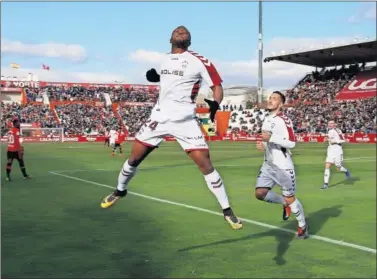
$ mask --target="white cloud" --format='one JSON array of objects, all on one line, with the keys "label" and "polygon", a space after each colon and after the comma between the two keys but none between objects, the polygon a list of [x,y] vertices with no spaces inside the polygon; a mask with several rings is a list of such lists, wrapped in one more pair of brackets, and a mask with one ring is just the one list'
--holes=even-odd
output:
[{"label": "white cloud", "polygon": [[87,55],[86,50],[83,46],[75,44],[48,43],[36,44],[26,44],[19,41],[13,41],[5,39],[1,39],[1,54],[12,54],[30,56],[38,57],[59,58],[75,62],[82,62],[87,59]]},{"label": "white cloud", "polygon": [[358,23],[364,20],[376,20],[376,3],[374,2],[368,2],[370,3],[365,2],[364,3],[360,3],[360,6],[358,10],[352,15],[348,18],[348,22],[351,23]]},{"label": "white cloud", "polygon": [[83,72],[74,72],[58,71],[52,70],[48,71],[40,69],[23,69],[25,68],[18,69],[14,69],[9,67],[1,68],[1,75],[7,77],[18,77],[19,79],[23,79],[27,77],[29,72],[38,78],[39,81],[62,82],[77,82],[100,83],[114,83],[114,81],[129,83],[131,82],[131,79],[120,74],[114,73]]},{"label": "white cloud", "polygon": [[134,62],[136,62],[146,64],[158,64],[163,58],[165,54],[164,53],[160,53],[155,51],[151,51],[145,50],[140,49],[133,52],[128,55],[128,59]]},{"label": "white cloud", "polygon": [[[331,46],[344,45],[352,43],[353,37],[312,38],[294,38],[276,37],[264,45],[264,57],[282,54],[281,51],[285,51],[286,54],[292,51],[298,52],[330,47]],[[305,66],[291,63],[272,61],[273,62],[263,63],[263,67],[264,87],[286,89],[291,88],[301,78],[307,73],[313,71],[314,67]],[[255,52],[255,56],[248,59],[236,61],[220,61],[212,58],[213,63],[215,64],[223,78],[226,85],[233,84],[248,84],[257,85],[258,81],[258,63],[257,52]],[[137,50],[134,52],[130,53],[128,57],[131,61],[142,64],[147,64],[152,67],[157,67],[159,63],[163,58],[164,54],[159,52],[144,50]],[[211,54],[202,54],[208,57]]]},{"label": "white cloud", "polygon": [[[127,59],[135,63],[135,65],[128,68],[125,73],[117,73],[73,72],[61,71],[57,70],[45,71],[41,69],[26,69],[22,68],[17,70],[8,67],[1,69],[2,75],[9,76],[13,76],[26,77],[29,72],[33,73],[38,76],[39,80],[46,81],[110,83],[116,81],[122,81],[126,83],[135,83],[148,84],[145,78],[145,71],[150,67],[158,67],[165,54],[160,52],[145,50],[137,50],[128,55]],[[314,68],[306,66],[283,62],[274,61],[263,64],[264,88],[287,89],[295,85],[306,73],[311,72]],[[247,57],[243,60],[233,61],[223,61],[212,58],[220,73],[224,80],[225,85],[234,85],[239,84],[258,85],[258,66],[257,51],[254,57]],[[352,42],[353,37],[325,38],[291,38],[277,37],[266,43],[264,49],[265,57],[272,55],[272,51],[279,55],[281,50],[285,50],[288,54],[293,48],[296,52],[332,46],[348,44]],[[202,53],[210,58],[210,53]]]}]

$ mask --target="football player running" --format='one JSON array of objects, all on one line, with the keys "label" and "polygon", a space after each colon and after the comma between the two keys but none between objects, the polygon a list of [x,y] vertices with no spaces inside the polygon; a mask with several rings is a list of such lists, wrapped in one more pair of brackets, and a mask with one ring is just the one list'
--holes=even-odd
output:
[{"label": "football player running", "polygon": [[[308,225],[305,218],[303,207],[299,200],[295,196],[296,182],[294,165],[291,156],[290,149],[295,148],[295,137],[291,120],[282,112],[282,108],[285,102],[285,97],[280,91],[276,91],[271,94],[267,104],[267,108],[270,113],[265,119],[262,126],[262,142],[257,142],[257,149],[264,152],[264,161],[257,179],[255,193],[256,198],[265,202],[281,204],[283,207],[283,220],[288,220],[292,211],[298,222],[298,228],[297,237],[305,240],[308,236]],[[276,185],[279,185],[282,191],[282,195],[278,194],[271,189]]]},{"label": "football player running", "polygon": [[327,154],[325,166],[324,177],[324,183],[321,189],[326,190],[328,187],[330,176],[330,169],[332,165],[336,165],[337,171],[345,173],[346,176],[349,180],[350,176],[350,172],[343,166],[343,150],[342,145],[345,141],[343,133],[337,128],[335,122],[332,120],[328,122],[328,141],[329,145],[327,149]]},{"label": "football player running", "polygon": [[147,81],[154,82],[160,82],[160,89],[159,98],[153,109],[150,117],[138,132],[129,157],[125,162],[119,174],[117,189],[102,200],[101,207],[107,209],[127,194],[127,185],[134,176],[139,165],[152,151],[156,149],[166,136],[171,135],[178,141],[182,148],[195,163],[203,175],[209,190],[213,193],[221,207],[225,219],[233,229],[242,229],[242,221],[236,217],[230,206],[224,183],[220,175],[212,164],[208,147],[195,114],[196,105],[195,101],[202,82],[205,81],[213,91],[214,100],[205,100],[210,108],[210,119],[214,122],[216,112],[223,98],[222,80],[213,64],[207,59],[195,52],[188,49],[191,44],[191,34],[185,26],[179,26],[173,31],[170,39],[171,47],[171,52],[165,56],[161,64],[160,75],[154,68],[146,72]]}]

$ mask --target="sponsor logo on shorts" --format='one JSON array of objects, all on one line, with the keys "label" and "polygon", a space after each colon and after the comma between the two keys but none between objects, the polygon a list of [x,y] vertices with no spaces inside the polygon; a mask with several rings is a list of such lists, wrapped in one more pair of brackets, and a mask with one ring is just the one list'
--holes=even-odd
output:
[{"label": "sponsor logo on shorts", "polygon": [[201,136],[187,137],[185,138],[188,140],[199,140],[204,138],[202,134]]}]

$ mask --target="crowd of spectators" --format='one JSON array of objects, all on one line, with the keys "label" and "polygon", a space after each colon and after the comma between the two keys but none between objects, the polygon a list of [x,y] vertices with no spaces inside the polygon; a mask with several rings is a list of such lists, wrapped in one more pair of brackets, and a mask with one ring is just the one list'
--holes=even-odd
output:
[{"label": "crowd of spectators", "polygon": [[[370,133],[376,133],[376,97],[367,99],[362,99],[354,101],[346,101],[340,102],[335,100],[336,95],[359,71],[363,70],[365,65],[360,66],[354,65],[347,68],[328,70],[321,72],[314,72],[310,75],[308,75],[291,90],[287,91],[286,97],[295,105],[284,110],[292,120],[297,133],[304,132],[309,132],[326,133],[327,129],[327,122],[332,119],[338,123],[338,127],[345,133],[353,133],[357,132]],[[261,110],[246,110],[237,106],[228,105],[222,109],[232,111],[229,130],[235,132],[240,132],[250,134],[260,131],[262,122],[267,111]]]},{"label": "crowd of spectators", "polygon": [[109,94],[110,99],[114,102],[156,102],[158,95],[158,91],[151,91],[140,89],[135,90],[132,88],[127,89],[125,88],[110,88],[100,87],[96,88],[92,87],[86,88],[82,87],[78,87],[48,86],[49,87],[33,88],[26,88],[27,97],[29,101],[36,101],[37,98],[42,98],[44,92],[47,95],[50,101],[105,101],[104,93]]},{"label": "crowd of spectators", "polygon": [[151,111],[153,107],[153,105],[146,104],[148,105],[138,106],[127,106],[119,107],[118,110],[119,114],[122,118],[125,125],[129,133],[129,135],[135,135],[148,118],[151,113]]},{"label": "crowd of spectators", "polygon": [[315,102],[329,103],[333,101],[337,93],[362,69],[357,64],[349,67],[343,67],[339,69],[334,68],[330,70],[326,70],[322,72],[314,72],[310,75],[308,75],[302,80],[292,89],[287,91],[286,98],[287,96],[287,103],[291,103],[295,104],[298,102],[302,102],[306,103]]},{"label": "crowd of spectators", "polygon": [[362,99],[354,101],[340,102],[333,102],[325,105],[318,103],[307,105],[300,103],[295,106],[286,110],[287,115],[291,118],[294,126],[297,132],[316,132],[325,133],[327,129],[327,124],[329,120],[335,120],[337,123],[339,128],[345,133],[353,133],[357,132],[370,133],[376,133],[376,115],[377,111],[376,106],[376,97],[368,99]]},{"label": "crowd of spectators", "polygon": [[40,127],[47,128],[55,128],[59,126],[59,125],[55,118],[53,113],[48,106],[42,105],[31,105],[29,104],[25,105],[21,105],[16,103],[6,104],[1,101],[1,135],[7,134],[9,123],[11,123],[12,119],[16,118],[20,119],[21,123],[25,123],[30,124],[35,123],[39,123]]},{"label": "crowd of spectators", "polygon": [[82,134],[93,132],[91,131],[96,131],[100,134],[105,134],[107,128],[116,127],[114,126],[121,127],[121,124],[112,111],[111,107],[101,107],[93,106],[85,104],[69,104],[65,105],[61,105],[54,107],[58,115],[65,134],[84,135]]},{"label": "crowd of spectators", "polygon": [[[80,135],[93,131],[98,131],[98,134],[104,134],[107,128],[122,127],[122,121],[131,136],[136,134],[140,127],[148,118],[159,93],[155,91],[143,91],[143,89],[105,88],[63,87],[59,86],[51,86],[44,88],[26,88],[27,101],[35,101],[39,99],[43,99],[43,95],[48,96],[50,101],[100,101],[105,103],[105,93],[109,94],[111,102],[146,103],[142,105],[132,104],[120,104],[116,113],[112,112],[112,107],[96,106],[85,104],[71,104],[59,105],[55,107],[58,116],[60,120],[59,124],[54,113],[47,105],[31,105],[7,104],[1,103],[2,112],[1,121],[2,132],[6,131],[6,123],[15,116],[19,117],[22,123],[39,123],[41,127],[48,128],[63,127],[66,133]],[[308,75],[291,90],[286,91],[287,100],[295,105],[284,110],[292,119],[296,132],[316,132],[325,133],[327,129],[327,122],[331,119],[335,119],[340,129],[345,133],[363,132],[376,133],[376,98],[342,102],[335,101],[335,94],[359,72],[363,70],[363,66],[354,65],[347,68],[336,69],[317,72]],[[263,121],[268,112],[262,108],[246,109],[241,105],[226,104],[221,106],[222,110],[232,112],[228,130],[233,133],[255,134],[260,132]]]}]

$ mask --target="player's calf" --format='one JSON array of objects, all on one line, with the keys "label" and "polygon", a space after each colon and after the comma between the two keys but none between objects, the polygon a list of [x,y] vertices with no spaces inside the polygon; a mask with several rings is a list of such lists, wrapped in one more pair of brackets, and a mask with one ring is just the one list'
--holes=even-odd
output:
[{"label": "player's calf", "polygon": [[297,237],[301,239],[304,239],[308,237],[308,227],[305,216],[303,207],[299,200],[294,196],[289,196],[291,197],[285,197],[286,202],[290,208],[292,213],[295,217],[298,223],[298,228]]},{"label": "player's calf", "polygon": [[214,168],[210,159],[209,152],[208,150],[196,150],[188,152],[188,154],[190,157],[196,164],[201,171],[204,176],[207,186],[216,198],[221,207],[222,208],[225,220],[229,223],[232,228],[236,230],[241,229],[243,225],[241,221],[236,216],[230,206],[224,183],[220,175]]},{"label": "player's calf", "polygon": [[6,181],[11,181],[10,175],[12,167],[13,160],[9,160],[7,161],[6,170]]},{"label": "player's calf", "polygon": [[283,214],[282,218],[284,221],[289,219],[291,212],[290,208],[287,204],[282,195],[280,195],[273,191],[268,187],[257,187],[255,191],[255,197],[259,200],[271,203],[281,204],[283,207]]},{"label": "player's calf", "polygon": [[350,178],[350,174],[349,170],[344,167],[340,164],[335,167],[337,167],[337,171],[340,172],[346,173],[345,174],[348,180]]},{"label": "player's calf", "polygon": [[20,169],[23,175],[24,179],[27,179],[32,178],[27,174],[25,164],[23,159],[21,158],[22,159],[18,159]]},{"label": "player's calf", "polygon": [[154,148],[145,146],[137,142],[135,142],[132,149],[129,159],[125,161],[119,174],[118,178],[118,182],[117,189],[112,193],[104,198],[101,203],[101,208],[107,208],[113,205],[122,197],[126,196],[128,183],[129,183],[136,173],[137,167],[143,160]]}]

